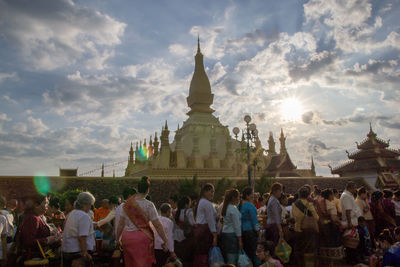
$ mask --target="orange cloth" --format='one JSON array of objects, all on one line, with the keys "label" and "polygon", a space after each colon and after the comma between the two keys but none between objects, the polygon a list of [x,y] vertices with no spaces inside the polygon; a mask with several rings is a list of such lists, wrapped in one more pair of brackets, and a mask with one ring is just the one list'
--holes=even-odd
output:
[{"label": "orange cloth", "polygon": [[110,209],[107,209],[103,207],[99,207],[101,208],[95,209],[94,214],[94,221],[96,222],[106,217],[110,211]]}]

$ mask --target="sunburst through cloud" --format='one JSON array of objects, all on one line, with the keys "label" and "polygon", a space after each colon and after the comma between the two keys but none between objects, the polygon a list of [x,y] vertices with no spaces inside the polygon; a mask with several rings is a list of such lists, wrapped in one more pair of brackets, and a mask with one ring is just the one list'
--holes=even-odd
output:
[{"label": "sunburst through cloud", "polygon": [[298,121],[300,120],[303,113],[303,108],[301,103],[298,99],[294,98],[288,98],[283,100],[280,106],[281,115],[284,121]]}]

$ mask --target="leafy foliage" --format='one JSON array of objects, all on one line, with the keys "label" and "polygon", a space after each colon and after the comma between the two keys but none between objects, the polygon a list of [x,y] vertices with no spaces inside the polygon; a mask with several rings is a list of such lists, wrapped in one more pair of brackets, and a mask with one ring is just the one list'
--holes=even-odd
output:
[{"label": "leafy foliage", "polygon": [[255,186],[255,192],[259,192],[262,196],[265,193],[269,192],[272,184],[273,184],[274,180],[274,178],[263,175],[260,179],[256,181]]},{"label": "leafy foliage", "polygon": [[244,188],[248,186],[248,185],[247,181],[241,181],[243,182],[238,182],[235,187],[238,191],[239,189],[239,192],[242,192]]},{"label": "leafy foliage", "polygon": [[218,202],[219,201],[221,200],[225,193],[225,191],[231,188],[233,188],[233,181],[224,177],[224,178],[221,179],[217,181],[217,182],[215,185],[215,189],[214,200]]},{"label": "leafy foliage", "polygon": [[75,198],[76,199],[78,195],[83,191],[81,190],[76,189],[72,190],[65,191],[61,194],[57,194],[58,199],[59,197],[60,202],[60,206],[62,210],[65,210],[65,200],[71,197]]},{"label": "leafy foliage", "polygon": [[192,198],[193,199],[198,197],[200,193],[200,189],[197,175],[198,174],[194,175],[192,179],[184,179],[179,181],[179,185],[178,194],[180,198],[186,196],[188,196]]}]

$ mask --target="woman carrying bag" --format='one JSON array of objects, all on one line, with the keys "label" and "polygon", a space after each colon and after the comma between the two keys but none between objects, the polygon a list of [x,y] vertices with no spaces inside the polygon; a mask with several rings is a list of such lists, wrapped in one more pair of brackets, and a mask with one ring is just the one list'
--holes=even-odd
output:
[{"label": "woman carrying bag", "polygon": [[307,201],[311,193],[309,187],[304,186],[299,189],[299,199],[295,201],[292,206],[292,210],[293,216],[295,220],[295,238],[294,253],[296,256],[297,266],[305,266],[305,254],[310,254],[315,253],[316,245],[316,236],[318,231],[318,227],[317,222],[319,218],[312,202]]}]

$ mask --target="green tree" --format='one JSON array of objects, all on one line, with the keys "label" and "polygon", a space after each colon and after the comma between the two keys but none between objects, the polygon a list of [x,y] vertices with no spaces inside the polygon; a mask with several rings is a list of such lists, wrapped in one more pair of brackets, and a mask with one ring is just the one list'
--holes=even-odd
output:
[{"label": "green tree", "polygon": [[215,189],[214,200],[216,201],[220,201],[224,195],[226,190],[233,188],[233,181],[224,177],[224,178],[221,179],[217,181],[217,182],[215,185]]},{"label": "green tree", "polygon": [[274,178],[263,175],[260,179],[256,181],[255,186],[255,191],[260,193],[262,195],[265,193],[269,192],[272,184],[273,184],[274,180]]},{"label": "green tree", "polygon": [[239,181],[241,182],[237,182],[235,186],[236,189],[240,191],[238,192],[242,192],[244,188],[248,186],[248,185],[247,181]]},{"label": "green tree", "polygon": [[200,192],[199,184],[197,174],[195,174],[192,179],[187,179],[179,180],[179,185],[178,194],[180,198],[186,196],[188,196],[192,198],[196,198],[199,196]]},{"label": "green tree", "polygon": [[78,195],[82,192],[82,190],[74,189],[75,190],[71,190],[65,191],[61,194],[57,196],[59,198],[60,202],[60,206],[62,210],[65,210],[65,200],[69,198],[70,197],[74,197],[76,199]]}]

